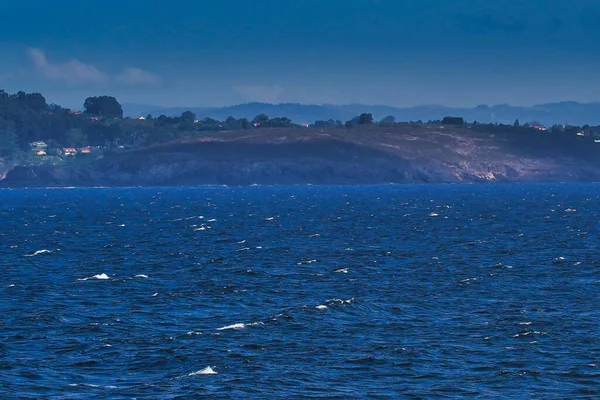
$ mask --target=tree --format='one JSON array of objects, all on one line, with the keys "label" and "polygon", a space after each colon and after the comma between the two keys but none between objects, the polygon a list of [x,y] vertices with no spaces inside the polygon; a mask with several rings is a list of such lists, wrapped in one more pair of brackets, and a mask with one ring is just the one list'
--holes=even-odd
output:
[{"label": "tree", "polygon": [[395,123],[395,117],[391,115],[389,115],[385,117],[380,121],[380,123],[385,124],[391,124]]},{"label": "tree", "polygon": [[14,131],[6,129],[0,129],[0,157],[8,157],[14,154],[18,149],[17,141],[17,137]]},{"label": "tree", "polygon": [[182,113],[180,117],[181,122],[194,123],[196,119],[196,115],[192,112],[190,111],[186,111]]},{"label": "tree", "polygon": [[260,124],[267,127],[288,127],[292,125],[291,121],[289,118],[285,117],[279,117],[268,120],[267,122]]},{"label": "tree", "polygon": [[373,117],[371,113],[362,113],[358,118],[358,124],[362,125],[367,124],[372,124],[373,122]]},{"label": "tree", "polygon": [[441,123],[444,125],[463,125],[464,123],[464,119],[461,117],[454,117],[446,116],[448,117],[444,117]]},{"label": "tree", "polygon": [[79,147],[88,145],[88,138],[86,134],[84,134],[82,130],[77,128],[73,128],[68,130],[65,134],[65,138],[64,142],[67,146],[74,147]]},{"label": "tree", "polygon": [[519,119],[516,119],[514,122],[513,127],[517,128],[520,127],[520,123]]},{"label": "tree", "polygon": [[253,123],[263,124],[269,121],[269,118],[265,113],[257,115],[253,120]]},{"label": "tree", "polygon": [[122,108],[118,101],[112,96],[101,96],[97,97],[88,97],[84,103],[85,113],[98,116],[107,117],[113,117],[122,118],[123,114]]},{"label": "tree", "polygon": [[47,106],[46,99],[39,93],[27,93],[20,91],[15,95],[13,95],[14,98],[34,111],[40,113],[38,112],[44,111],[48,109],[48,104]]},{"label": "tree", "polygon": [[250,125],[250,123],[246,118],[238,119],[235,118],[230,116],[224,121],[222,125],[225,130],[244,130],[249,129]]}]

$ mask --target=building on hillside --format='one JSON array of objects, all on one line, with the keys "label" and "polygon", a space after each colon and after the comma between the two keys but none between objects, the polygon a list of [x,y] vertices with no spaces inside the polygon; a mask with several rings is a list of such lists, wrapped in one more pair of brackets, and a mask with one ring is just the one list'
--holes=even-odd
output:
[{"label": "building on hillside", "polygon": [[37,141],[30,143],[30,147],[35,150],[40,150],[45,149],[49,146],[43,141]]},{"label": "building on hillside", "polygon": [[137,120],[145,120],[146,118],[142,116],[139,116],[133,119]]},{"label": "building on hillside", "polygon": [[82,154],[90,154],[91,152],[91,147],[89,146],[81,148],[80,147],[79,153]]},{"label": "building on hillside", "polygon": [[74,156],[78,153],[76,148],[63,148],[62,151],[63,155],[68,156]]},{"label": "building on hillside", "polygon": [[36,156],[46,156],[47,154],[45,150],[37,150],[35,153]]},{"label": "building on hillside", "polygon": [[528,126],[528,127],[542,131],[546,131],[547,129],[546,127],[540,124],[534,123],[530,123],[525,125]]}]

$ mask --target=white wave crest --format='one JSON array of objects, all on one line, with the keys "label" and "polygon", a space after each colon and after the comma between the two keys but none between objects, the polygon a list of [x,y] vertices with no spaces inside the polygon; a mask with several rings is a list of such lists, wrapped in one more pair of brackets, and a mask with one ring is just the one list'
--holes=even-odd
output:
[{"label": "white wave crest", "polygon": [[44,254],[50,254],[53,252],[51,251],[46,249],[42,249],[42,250],[35,251],[33,254],[27,255],[25,256],[29,257],[32,257]]},{"label": "white wave crest", "polygon": [[136,277],[134,278],[139,278],[148,279],[148,276],[143,274],[139,274],[134,276]]},{"label": "white wave crest", "polygon": [[98,274],[91,277],[81,279],[77,279],[80,281],[95,280],[109,280],[110,278],[109,276],[104,273],[100,274]]},{"label": "white wave crest", "polygon": [[244,329],[246,326],[246,324],[242,323],[238,323],[234,324],[226,326],[219,328],[217,328],[218,331],[234,329],[237,330]]},{"label": "white wave crest", "polygon": [[216,375],[217,373],[214,369],[209,366],[201,370],[188,374],[188,376],[207,375]]}]

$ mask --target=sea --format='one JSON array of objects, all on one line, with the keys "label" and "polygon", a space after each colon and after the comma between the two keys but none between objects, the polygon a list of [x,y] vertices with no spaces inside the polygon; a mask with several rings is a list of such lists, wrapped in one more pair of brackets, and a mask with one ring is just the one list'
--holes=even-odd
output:
[{"label": "sea", "polygon": [[219,399],[242,398],[391,399],[512,398],[516,399],[599,398],[600,390],[600,184],[498,184],[247,187],[0,189],[0,399]]}]

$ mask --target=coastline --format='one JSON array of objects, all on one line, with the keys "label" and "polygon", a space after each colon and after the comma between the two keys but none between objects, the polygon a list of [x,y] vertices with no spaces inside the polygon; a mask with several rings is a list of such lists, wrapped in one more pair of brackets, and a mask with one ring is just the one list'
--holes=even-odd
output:
[{"label": "coastline", "polygon": [[243,186],[258,185],[352,185],[422,183],[580,182],[600,182],[600,146],[579,139],[553,140],[549,133],[518,136],[510,132],[504,135],[476,131],[463,127],[374,127],[367,129],[338,130],[300,129],[264,129],[250,135],[240,132],[225,132],[126,151],[75,165],[58,166],[48,165],[15,166],[0,181],[0,187],[167,187],[213,185]]}]

